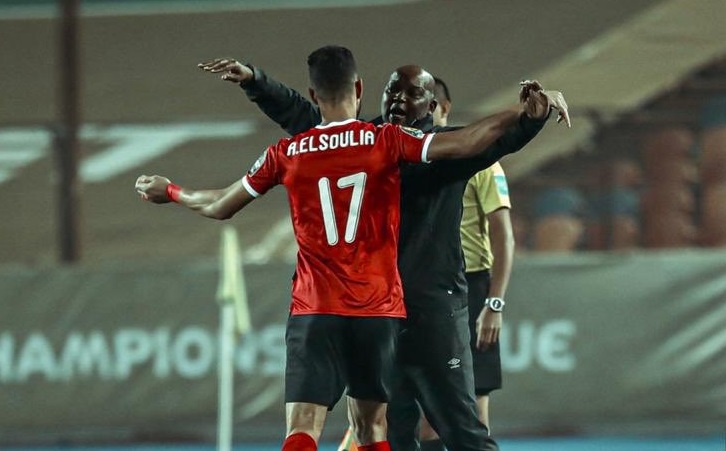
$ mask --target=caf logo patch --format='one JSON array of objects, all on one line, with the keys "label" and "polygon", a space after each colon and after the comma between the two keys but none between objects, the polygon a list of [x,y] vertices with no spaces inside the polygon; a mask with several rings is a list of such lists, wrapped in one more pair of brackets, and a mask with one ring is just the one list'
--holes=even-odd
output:
[{"label": "caf logo patch", "polygon": [[422,139],[424,135],[424,133],[420,130],[415,128],[403,126],[400,126],[401,130],[405,133],[415,138]]},{"label": "caf logo patch", "polygon": [[267,153],[267,149],[265,149],[261,155],[258,158],[249,170],[247,174],[251,176],[253,175],[258,171],[263,164],[266,158]]}]

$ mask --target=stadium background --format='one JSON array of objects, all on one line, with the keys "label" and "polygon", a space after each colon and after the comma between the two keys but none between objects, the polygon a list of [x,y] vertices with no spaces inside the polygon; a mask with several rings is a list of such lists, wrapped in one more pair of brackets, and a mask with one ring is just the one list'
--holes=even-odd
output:
[{"label": "stadium background", "polygon": [[[3,57],[0,115],[0,406],[0,446],[136,443],[213,442],[216,418],[215,331],[217,320],[216,289],[221,225],[173,208],[154,208],[138,201],[132,184],[139,173],[161,173],[188,187],[223,186],[241,176],[264,147],[283,133],[247,102],[239,89],[195,68],[197,62],[225,55],[254,63],[304,93],[307,88],[304,57],[320,45],[339,42],[355,52],[365,85],[362,116],[377,115],[380,90],[393,67],[416,62],[448,81],[454,98],[453,123],[464,123],[514,98],[519,79],[536,78],[565,93],[573,111],[573,131],[550,129],[522,153],[505,159],[513,195],[518,247],[504,338],[506,388],[493,399],[494,428],[502,438],[622,436],[650,438],[661,449],[686,449],[682,439],[702,440],[692,449],[723,449],[725,428],[726,282],[724,188],[726,181],[726,33],[722,25],[726,7],[722,1],[622,0],[612,2],[454,1],[83,1],[80,24],[81,148],[80,262],[70,265],[59,264],[57,161],[52,132],[59,121],[58,77],[63,65],[59,52],[58,7],[53,2],[0,0],[0,53]],[[238,230],[246,263],[254,332],[240,341],[236,357],[235,439],[237,443],[277,443],[282,434],[281,369],[282,335],[294,247],[282,188],[229,222]],[[336,409],[324,438],[335,441],[345,426],[341,408]],[[607,441],[600,449],[621,449]]]}]

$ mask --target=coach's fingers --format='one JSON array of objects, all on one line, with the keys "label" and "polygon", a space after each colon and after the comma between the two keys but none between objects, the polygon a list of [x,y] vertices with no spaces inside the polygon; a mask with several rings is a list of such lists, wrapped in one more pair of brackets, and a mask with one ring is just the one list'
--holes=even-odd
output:
[{"label": "coach's fingers", "polygon": [[217,58],[212,60],[200,63],[196,66],[203,70],[208,71],[218,66],[223,61],[227,61],[224,59]]},{"label": "coach's fingers", "polygon": [[568,128],[572,126],[572,122],[570,119],[570,113],[568,109],[564,99],[560,99],[562,100],[557,102],[556,101],[552,107],[557,110],[557,124],[564,121]]},{"label": "coach's fingers", "polygon": [[221,59],[216,59],[206,63],[201,63],[197,66],[206,71],[214,73],[226,70],[230,67],[232,67],[237,63],[236,60],[229,58],[225,58]]},{"label": "coach's fingers", "polygon": [[569,129],[572,126],[568,107],[563,97],[562,101],[562,105],[559,110],[559,114],[558,117],[560,121],[564,120],[568,127]]},{"label": "coach's fingers", "polygon": [[519,97],[519,99],[520,103],[524,103],[528,100],[531,95],[532,91],[530,87],[526,86],[522,86],[520,90]]},{"label": "coach's fingers", "polygon": [[534,87],[538,89],[542,89],[542,84],[537,80],[533,80],[525,79],[527,80],[522,80],[519,85]]},{"label": "coach's fingers", "polygon": [[221,62],[210,67],[209,71],[213,73],[217,73],[227,71],[231,72],[237,70],[239,63],[234,60],[222,60]]},{"label": "coach's fingers", "polygon": [[571,129],[571,120],[567,111],[566,110],[564,111],[560,111],[558,114],[557,122],[560,123],[564,121],[569,129],[570,127]]},{"label": "coach's fingers", "polygon": [[564,121],[568,127],[571,127],[571,119],[570,119],[568,106],[566,102],[562,93],[558,91],[553,91],[555,92],[551,92],[551,96],[552,107],[558,111],[557,123]]},{"label": "coach's fingers", "polygon": [[254,78],[254,73],[251,68],[235,60],[222,60],[212,65],[208,66],[205,70],[212,73],[222,73],[220,78],[223,80],[238,83],[245,82]]},{"label": "coach's fingers", "polygon": [[526,102],[529,97],[531,92],[531,88],[529,80],[524,80],[520,82],[519,102],[522,103]]},{"label": "coach's fingers", "polygon": [[243,77],[237,74],[230,72],[225,72],[220,78],[223,80],[232,82],[237,83],[241,82],[243,79]]},{"label": "coach's fingers", "polygon": [[527,101],[527,99],[529,96],[529,87],[524,85],[524,82],[520,82],[519,85],[519,103],[523,103]]},{"label": "coach's fingers", "polygon": [[520,82],[520,86],[527,88],[527,89],[536,91],[543,90],[543,86],[542,85],[539,81],[535,80],[524,80]]},{"label": "coach's fingers", "polygon": [[536,119],[543,119],[547,117],[551,103],[546,94],[542,91],[532,91],[528,97],[524,104],[525,113],[531,118]]},{"label": "coach's fingers", "polygon": [[202,69],[204,69],[213,65],[220,61],[220,59],[212,59],[214,60],[205,61],[198,63],[197,66],[198,67]]},{"label": "coach's fingers", "polygon": [[543,90],[543,88],[540,82],[536,80],[524,80],[520,82],[520,102],[525,102],[532,92],[535,92]]}]

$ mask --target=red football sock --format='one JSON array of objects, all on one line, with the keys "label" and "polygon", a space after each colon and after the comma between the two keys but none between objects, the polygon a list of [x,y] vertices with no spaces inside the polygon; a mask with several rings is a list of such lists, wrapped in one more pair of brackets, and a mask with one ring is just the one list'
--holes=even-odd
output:
[{"label": "red football sock", "polygon": [[382,441],[380,442],[376,442],[372,444],[366,445],[358,445],[358,451],[391,451],[390,445],[388,441]]},{"label": "red football sock", "polygon": [[291,435],[286,438],[284,442],[282,447],[282,451],[317,451],[318,449],[317,445],[314,439],[309,435],[305,433],[300,432]]}]

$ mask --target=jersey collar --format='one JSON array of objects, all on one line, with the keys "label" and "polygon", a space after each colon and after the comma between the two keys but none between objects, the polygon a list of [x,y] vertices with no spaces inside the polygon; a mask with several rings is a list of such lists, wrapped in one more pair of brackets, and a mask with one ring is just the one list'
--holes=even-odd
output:
[{"label": "jersey collar", "polygon": [[351,118],[346,120],[337,122],[331,122],[327,124],[323,125],[318,125],[314,128],[321,129],[328,128],[337,126],[344,125],[357,121],[357,119],[353,118]]}]

